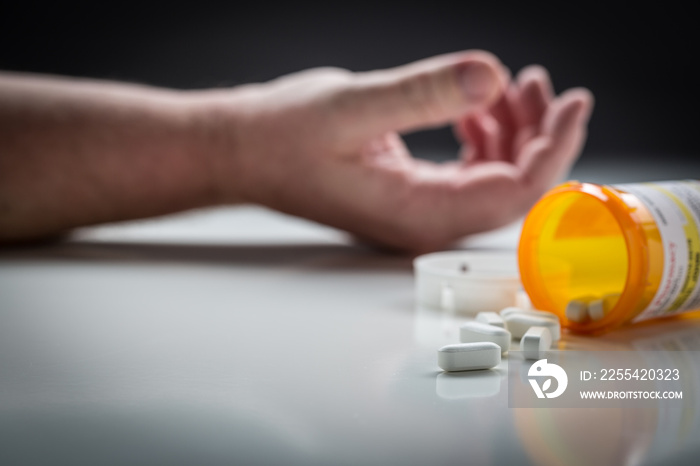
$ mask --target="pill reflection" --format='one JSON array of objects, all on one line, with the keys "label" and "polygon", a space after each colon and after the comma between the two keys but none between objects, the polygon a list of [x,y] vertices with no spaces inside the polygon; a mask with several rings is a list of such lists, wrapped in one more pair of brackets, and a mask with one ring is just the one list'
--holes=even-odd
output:
[{"label": "pill reflection", "polygon": [[495,370],[481,370],[483,371],[459,372],[445,372],[441,373],[436,376],[436,394],[441,398],[447,400],[455,400],[481,398],[493,397],[499,394],[503,377],[499,371]]}]

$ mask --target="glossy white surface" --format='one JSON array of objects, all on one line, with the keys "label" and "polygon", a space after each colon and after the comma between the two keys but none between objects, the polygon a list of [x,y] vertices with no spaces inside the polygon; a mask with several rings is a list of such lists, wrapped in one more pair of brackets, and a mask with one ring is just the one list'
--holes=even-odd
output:
[{"label": "glossy white surface", "polygon": [[[699,453],[698,379],[688,381],[689,398],[662,417],[658,409],[545,410],[508,408],[505,358],[495,370],[445,374],[436,365],[436,349],[459,340],[459,327],[467,318],[415,306],[411,257],[390,256],[349,244],[342,233],[263,210],[248,207],[190,214],[169,219],[85,230],[74,242],[0,251],[0,464],[268,464],[303,465],[352,464],[393,465],[462,464],[626,464],[694,461]],[[643,325],[597,339],[564,335],[558,344],[561,349],[626,349],[683,343],[685,349],[700,349],[699,320],[677,319],[651,325]],[[471,238],[464,246],[515,248],[517,227]]]}]

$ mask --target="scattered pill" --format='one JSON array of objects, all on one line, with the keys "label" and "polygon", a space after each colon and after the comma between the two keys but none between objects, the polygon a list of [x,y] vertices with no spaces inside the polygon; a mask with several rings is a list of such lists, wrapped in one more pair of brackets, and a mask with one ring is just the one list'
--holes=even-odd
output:
[{"label": "scattered pill", "polygon": [[519,307],[507,307],[500,311],[500,316],[505,319],[508,315],[515,313],[523,314],[537,317],[541,317],[548,318],[554,320],[558,322],[560,318],[555,314],[550,312],[538,310],[530,309],[523,309]]},{"label": "scattered pill", "polygon": [[549,350],[552,344],[552,335],[548,328],[535,326],[529,328],[523,336],[521,340],[521,349],[526,360],[527,359],[541,359],[543,356],[543,352]]},{"label": "scattered pill", "polygon": [[479,312],[476,316],[475,321],[498,327],[505,328],[505,325],[502,317],[498,313],[494,312]]},{"label": "scattered pill", "polygon": [[570,321],[580,323],[585,322],[588,318],[588,307],[586,302],[582,300],[575,299],[570,301],[567,305],[565,312],[566,318]]},{"label": "scattered pill", "polygon": [[510,349],[511,336],[510,332],[505,329],[500,327],[479,322],[467,322],[460,327],[460,341],[463,343],[492,342],[496,344],[501,348],[501,352],[506,352]]},{"label": "scattered pill", "polygon": [[591,319],[595,321],[603,319],[605,316],[605,304],[603,299],[597,299],[588,303],[588,315]]},{"label": "scattered pill", "polygon": [[618,293],[607,293],[600,299],[593,299],[588,304],[588,316],[595,321],[603,319],[617,303],[621,295]]},{"label": "scattered pill", "polygon": [[462,371],[488,369],[495,367],[501,362],[501,347],[492,342],[480,342],[476,343],[464,343],[447,345],[438,350],[438,366],[445,371]]},{"label": "scattered pill", "polygon": [[526,333],[529,328],[534,326],[545,327],[550,331],[553,341],[556,341],[560,339],[561,332],[559,322],[547,317],[538,316],[525,313],[509,313],[504,319],[506,325],[506,329],[511,332],[513,338],[520,339]]}]

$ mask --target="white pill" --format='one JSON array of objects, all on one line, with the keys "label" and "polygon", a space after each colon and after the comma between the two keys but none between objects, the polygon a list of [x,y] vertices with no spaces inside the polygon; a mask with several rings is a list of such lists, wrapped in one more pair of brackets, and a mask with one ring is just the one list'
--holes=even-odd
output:
[{"label": "white pill", "polygon": [[479,322],[467,322],[460,327],[460,341],[463,343],[488,342],[492,342],[500,346],[502,352],[506,352],[510,349],[511,336],[510,332],[503,328]]},{"label": "white pill", "polygon": [[603,299],[597,299],[588,303],[588,315],[591,319],[595,321],[603,319],[605,316],[605,304]]},{"label": "white pill", "polygon": [[447,345],[438,350],[438,366],[446,371],[465,371],[472,370],[489,369],[498,365],[501,360],[501,347],[492,342],[479,342],[477,343],[464,343]]},{"label": "white pill", "polygon": [[475,318],[476,321],[479,322],[503,328],[506,328],[502,317],[498,313],[494,312],[478,312]]},{"label": "white pill", "polygon": [[507,307],[500,311],[500,316],[505,319],[509,315],[516,313],[539,317],[549,318],[558,322],[560,318],[555,314],[550,312],[538,310],[530,309],[523,309],[519,307]]},{"label": "white pill", "polygon": [[521,340],[521,350],[523,353],[525,359],[541,359],[543,356],[543,352],[549,350],[552,344],[552,335],[547,327],[530,327]]},{"label": "white pill", "polygon": [[574,322],[581,323],[588,320],[588,307],[586,302],[582,300],[571,300],[567,305],[565,312],[566,318],[570,321]]},{"label": "white pill", "polygon": [[520,339],[526,333],[529,328],[534,326],[545,327],[550,331],[553,341],[559,340],[561,332],[559,322],[547,317],[532,315],[525,313],[511,313],[504,318],[507,330],[511,332],[513,338]]},{"label": "white pill", "polygon": [[591,319],[596,321],[604,318],[617,303],[620,297],[620,293],[608,293],[599,299],[593,299],[588,304],[588,314]]}]

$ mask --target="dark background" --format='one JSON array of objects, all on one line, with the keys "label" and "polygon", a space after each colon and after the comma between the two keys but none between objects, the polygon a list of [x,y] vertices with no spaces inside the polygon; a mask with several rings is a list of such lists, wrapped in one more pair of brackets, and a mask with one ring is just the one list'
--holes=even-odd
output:
[{"label": "dark background", "polygon": [[[66,3],[39,6],[32,3],[5,4],[0,13],[0,69],[18,70],[117,79],[180,88],[198,88],[267,80],[277,76],[315,66],[337,66],[359,71],[398,65],[437,54],[471,48],[490,50],[515,72],[529,63],[539,63],[549,69],[557,92],[573,86],[585,86],[593,91],[597,101],[585,153],[587,158],[616,160],[658,157],[662,154],[673,155],[673,163],[695,160],[697,152],[697,65],[698,49],[693,14],[656,2],[627,9],[560,2],[557,9],[530,3],[520,5],[430,2],[397,4],[318,3],[314,6],[230,3],[226,4],[198,2],[157,7],[144,3]],[[456,152],[456,145],[448,128],[410,135],[408,144],[420,154]]]}]

